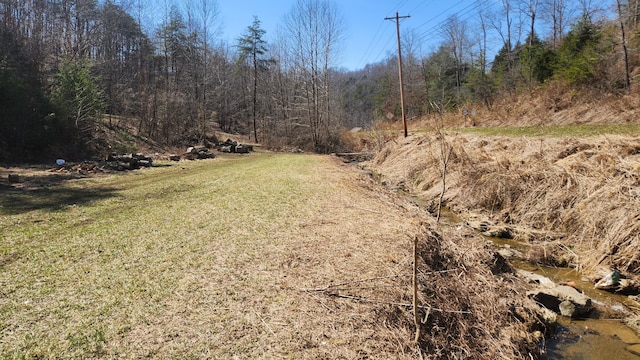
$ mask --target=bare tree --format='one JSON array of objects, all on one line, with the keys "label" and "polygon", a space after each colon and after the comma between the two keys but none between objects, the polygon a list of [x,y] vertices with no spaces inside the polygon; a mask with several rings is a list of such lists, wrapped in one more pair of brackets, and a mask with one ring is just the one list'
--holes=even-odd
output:
[{"label": "bare tree", "polygon": [[[522,11],[527,14],[530,20],[529,34],[528,35],[527,51],[530,52],[532,51],[533,43],[535,36],[535,24],[538,7],[539,0],[522,0],[521,6],[523,7]],[[526,77],[529,83],[529,87],[533,85],[533,61],[528,61],[528,67]]]},{"label": "bare tree", "polygon": [[492,96],[491,92],[492,87],[491,84],[492,82],[488,75],[488,50],[491,10],[487,5],[478,7],[478,14],[474,38],[478,49],[477,54],[477,58],[473,63],[474,76],[471,77],[469,85],[471,87],[476,100],[480,100],[489,109],[491,108]]},{"label": "bare tree", "polygon": [[543,21],[550,23],[552,46],[555,49],[559,44],[563,37],[570,22],[569,0],[541,0],[540,4],[543,15]]},{"label": "bare tree", "polygon": [[285,24],[290,36],[290,48],[293,53],[295,72],[298,81],[302,86],[302,90],[297,96],[296,103],[303,106],[311,131],[312,142],[317,150],[326,150],[329,143],[329,138],[330,125],[332,120],[331,116],[329,70],[336,53],[338,43],[342,35],[343,27],[342,22],[336,10],[330,2],[322,0],[297,0],[292,9],[286,16]]},{"label": "bare tree", "polygon": [[402,39],[402,46],[404,83],[407,90],[405,93],[405,109],[408,117],[422,116],[428,109],[428,97],[421,96],[420,91],[422,89],[423,75],[421,60],[424,51],[422,47],[423,45],[422,36],[414,29],[409,29],[403,32]]},{"label": "bare tree", "polygon": [[488,33],[489,27],[488,18],[489,16],[487,8],[480,8],[478,13],[479,25],[481,35],[479,56],[480,54],[480,69],[481,73],[486,75],[487,70],[487,66],[488,58],[487,60],[488,38]]},{"label": "bare tree", "polygon": [[460,100],[463,77],[465,70],[465,62],[470,50],[470,44],[467,33],[467,24],[463,21],[459,19],[457,15],[453,15],[446,20],[442,28],[443,36],[449,49],[451,49],[452,55],[455,61],[455,69],[456,91],[457,100]]},{"label": "bare tree", "polygon": [[202,34],[202,78],[201,101],[201,130],[204,136],[208,116],[211,113],[207,103],[209,84],[211,80],[209,72],[210,44],[212,38],[217,32],[213,26],[218,18],[219,14],[219,8],[216,0],[199,0],[197,3],[197,8],[200,15]]},{"label": "bare tree", "polygon": [[624,58],[625,72],[625,88],[630,88],[630,78],[629,61],[626,40],[625,28],[624,24],[625,24],[622,7],[620,0],[616,0],[619,17],[619,20],[621,32],[621,39],[623,51]]},{"label": "bare tree", "polygon": [[512,91],[515,85],[515,63],[514,44],[518,44],[521,33],[521,22],[514,18],[514,12],[515,10],[512,5],[512,0],[501,0],[502,6],[502,15],[504,16],[504,20],[496,18],[492,18],[492,24],[502,39],[503,48],[506,53],[506,77],[504,85],[508,91]]}]

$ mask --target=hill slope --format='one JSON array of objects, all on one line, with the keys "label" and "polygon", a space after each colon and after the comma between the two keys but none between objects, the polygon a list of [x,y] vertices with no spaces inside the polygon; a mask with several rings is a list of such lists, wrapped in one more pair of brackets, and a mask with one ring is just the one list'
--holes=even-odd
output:
[{"label": "hill slope", "polygon": [[480,136],[469,134],[449,134],[444,142],[431,135],[424,134],[389,143],[369,165],[387,184],[402,188],[427,200],[437,201],[442,188],[441,171],[443,163],[440,150],[443,143],[452,150],[447,168],[445,204],[467,219],[477,218],[512,227],[516,237],[532,243],[545,244],[550,248],[562,249],[560,256],[589,276],[595,277],[610,266],[615,266],[630,275],[640,275],[640,139],[636,136],[615,136],[609,135],[579,138],[562,137]]}]

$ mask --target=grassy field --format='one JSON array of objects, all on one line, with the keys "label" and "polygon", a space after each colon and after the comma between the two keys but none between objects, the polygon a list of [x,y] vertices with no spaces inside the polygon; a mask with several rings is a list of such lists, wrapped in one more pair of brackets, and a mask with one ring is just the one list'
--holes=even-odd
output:
[{"label": "grassy field", "polygon": [[512,136],[516,137],[520,136],[537,137],[587,137],[603,135],[636,135],[640,134],[640,124],[630,123],[626,124],[594,124],[572,125],[531,126],[512,126],[460,128],[456,130],[462,133],[474,134],[488,136]]},{"label": "grassy field", "polygon": [[249,156],[164,164],[137,171],[78,179],[48,178],[48,174],[25,174],[24,182],[37,185],[21,188],[0,187],[0,358],[87,358],[110,357],[137,358],[307,358],[366,355],[398,357],[397,350],[381,339],[371,315],[371,306],[320,298],[301,289],[321,287],[333,282],[392,274],[406,268],[410,258],[403,210],[365,176],[331,157],[260,153]]}]

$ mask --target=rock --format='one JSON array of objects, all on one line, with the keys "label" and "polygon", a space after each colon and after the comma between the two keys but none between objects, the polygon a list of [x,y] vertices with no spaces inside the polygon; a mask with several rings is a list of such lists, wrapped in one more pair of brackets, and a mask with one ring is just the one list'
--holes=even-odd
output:
[{"label": "rock", "polygon": [[500,251],[493,254],[492,261],[488,264],[491,270],[494,275],[498,275],[504,273],[513,273],[513,269],[505,258],[505,257],[500,254]]},{"label": "rock", "polygon": [[560,314],[566,317],[573,317],[576,312],[576,306],[571,301],[567,300],[563,301],[559,304],[559,306]]},{"label": "rock", "polygon": [[508,248],[502,248],[497,251],[497,252],[499,255],[508,260],[514,258],[515,256],[515,252],[512,250]]},{"label": "rock", "polygon": [[557,286],[553,281],[548,278],[534,273],[529,271],[518,269],[516,274],[525,279],[530,283],[538,284],[542,287],[553,288]]},{"label": "rock", "polygon": [[470,227],[476,230],[481,232],[485,232],[489,230],[489,226],[493,225],[485,221],[468,221],[467,224]]},{"label": "rock", "polygon": [[11,183],[16,183],[20,182],[20,178],[19,174],[15,173],[11,173],[9,174],[8,175],[8,181]]},{"label": "rock", "polygon": [[500,238],[507,239],[512,239],[513,237],[513,232],[511,228],[504,226],[494,226],[492,227],[491,227],[487,230],[482,232],[482,234],[488,237]]},{"label": "rock", "polygon": [[169,160],[172,161],[180,161],[181,157],[180,155],[175,155],[171,154],[173,155],[169,155]]},{"label": "rock", "polygon": [[619,286],[616,290],[616,293],[617,292],[624,295],[629,295],[631,296],[640,294],[640,281],[632,279],[621,279],[619,282]]},{"label": "rock", "polygon": [[546,308],[542,307],[540,307],[540,314],[544,323],[550,327],[556,326],[557,322],[557,314],[554,312]]},{"label": "rock", "polygon": [[[573,288],[568,286],[561,285],[553,288],[541,288],[528,292],[528,296],[541,305],[549,309],[560,313],[565,316],[576,317],[582,317],[587,315],[591,311],[593,306],[590,298]],[[573,307],[567,303],[566,302],[572,303]]]},{"label": "rock", "polygon": [[496,238],[513,239],[513,231],[510,227],[506,226],[497,225],[492,223],[487,220],[481,221],[476,221],[472,220],[465,223],[470,227],[482,233],[484,236]]}]

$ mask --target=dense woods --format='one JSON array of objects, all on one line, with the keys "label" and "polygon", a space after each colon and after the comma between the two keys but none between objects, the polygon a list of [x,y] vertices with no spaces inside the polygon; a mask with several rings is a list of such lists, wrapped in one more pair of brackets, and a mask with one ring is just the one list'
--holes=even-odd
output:
[{"label": "dense woods", "polygon": [[[357,126],[368,128],[378,122],[400,117],[396,55],[354,71],[347,71],[338,64],[340,46],[345,37],[345,18],[335,3],[323,0],[298,0],[284,13],[278,34],[267,34],[261,27],[259,13],[234,44],[220,40],[220,15],[216,0],[192,0],[184,2],[153,4],[142,1],[54,0],[2,0],[0,8],[0,162],[32,161],[96,151],[104,141],[96,130],[97,125],[118,129],[125,124],[139,136],[165,144],[193,143],[210,136],[213,128],[245,135],[275,149],[293,146],[323,152],[339,150],[341,130]],[[454,14],[424,34],[406,32],[403,38],[406,108],[408,118],[471,107],[491,109],[496,100],[542,87],[558,86],[573,91],[624,92],[631,86],[637,61],[639,0],[621,0],[597,3],[583,0],[503,0],[499,2],[475,1],[467,12]],[[422,46],[428,37],[441,40],[435,49]],[[150,7],[157,9],[156,21],[150,21],[146,15]]]}]

